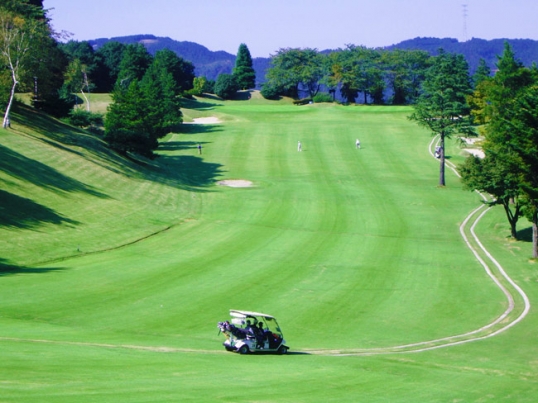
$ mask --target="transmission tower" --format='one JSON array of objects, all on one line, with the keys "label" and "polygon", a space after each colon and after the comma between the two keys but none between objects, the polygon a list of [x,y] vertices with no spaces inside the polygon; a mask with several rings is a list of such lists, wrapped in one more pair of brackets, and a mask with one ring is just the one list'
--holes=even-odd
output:
[{"label": "transmission tower", "polygon": [[468,5],[466,4],[462,4],[463,18],[463,41],[467,41],[468,40],[467,33],[467,23],[468,9]]}]

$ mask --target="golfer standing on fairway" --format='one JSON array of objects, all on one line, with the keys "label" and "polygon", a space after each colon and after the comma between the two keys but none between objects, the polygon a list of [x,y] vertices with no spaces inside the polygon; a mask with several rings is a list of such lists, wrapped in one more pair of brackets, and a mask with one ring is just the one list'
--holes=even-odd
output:
[{"label": "golfer standing on fairway", "polygon": [[302,142],[298,141],[298,150],[299,152],[303,150],[302,149],[301,143]]},{"label": "golfer standing on fairway", "polygon": [[359,139],[356,139],[356,148],[359,149],[360,149],[360,143]]},{"label": "golfer standing on fairway", "polygon": [[199,145],[197,146],[200,156],[202,153],[202,148],[201,144],[197,144]]}]

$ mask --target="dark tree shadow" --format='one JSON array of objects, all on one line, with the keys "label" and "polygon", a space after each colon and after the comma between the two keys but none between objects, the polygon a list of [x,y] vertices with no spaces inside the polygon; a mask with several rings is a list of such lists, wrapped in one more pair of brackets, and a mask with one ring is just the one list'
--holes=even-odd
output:
[{"label": "dark tree shadow", "polygon": [[52,168],[35,160],[26,157],[12,150],[0,145],[0,170],[9,175],[15,178],[33,183],[35,185],[56,192],[60,191],[65,192],[84,192],[99,197],[105,197],[107,196],[87,185],[63,174]]},{"label": "dark tree shadow", "polygon": [[[207,187],[214,185],[218,177],[223,175],[222,165],[208,162],[202,159],[205,146],[212,143],[206,141],[204,142],[191,139],[191,135],[216,133],[222,130],[221,125],[201,124],[183,124],[179,133],[189,139],[185,141],[168,141],[160,144],[158,151],[179,151],[192,150],[192,155],[171,155],[159,154],[158,158],[155,160],[159,166],[165,168],[165,175],[159,173],[159,169],[155,169],[155,174],[151,179],[159,182],[168,184],[185,190],[196,191],[207,191]],[[202,157],[198,153],[198,145],[202,145]]]},{"label": "dark tree shadow", "polygon": [[218,107],[222,106],[222,104],[211,102],[205,101],[205,99],[217,101],[222,101],[221,99],[215,96],[205,95],[199,99],[193,98],[194,99],[184,98],[181,99],[181,107],[186,109],[203,110],[212,110]]},{"label": "dark tree shadow", "polygon": [[65,268],[35,268],[23,267],[11,264],[5,260],[0,258],[0,277],[10,276],[14,275],[23,274],[40,274],[65,270]]},{"label": "dark tree shadow", "polygon": [[517,238],[519,241],[528,242],[532,242],[532,227],[530,227],[517,231]]},{"label": "dark tree shadow", "polygon": [[[134,155],[121,155],[110,149],[104,141],[94,135],[56,120],[38,111],[19,105],[14,116],[25,124],[16,132],[62,150],[73,153],[89,161],[115,173],[134,178],[153,181],[182,189],[196,191],[206,191],[205,187],[212,185],[220,174],[221,165],[205,162],[200,157],[186,156],[168,156],[157,153],[156,158],[152,160]],[[100,197],[108,196],[43,164],[25,157],[0,145],[0,168],[12,176],[52,190],[69,192],[78,191],[85,192]],[[217,125],[190,124],[181,126],[180,133],[188,135],[214,133],[223,130]],[[193,148],[194,141],[190,140],[184,144],[180,142],[165,142],[161,144],[162,150],[177,150]],[[200,108],[219,106],[194,100]]]},{"label": "dark tree shadow", "polygon": [[75,225],[79,222],[63,217],[51,209],[28,199],[0,190],[0,226],[5,227],[13,227],[27,229],[37,227],[40,223],[63,224],[68,224]]},{"label": "dark tree shadow", "polygon": [[238,91],[233,98],[233,100],[242,101],[246,101],[250,99],[251,97],[251,91],[249,90],[245,90],[247,91]]},{"label": "dark tree shadow", "polygon": [[166,176],[161,173],[157,172],[152,180],[182,189],[197,192],[202,192],[207,191],[207,187],[214,185],[217,177],[222,176],[223,173],[221,164],[213,163],[208,163],[198,156],[171,156],[161,155],[159,158],[161,166],[166,167]]},{"label": "dark tree shadow", "polygon": [[[202,150],[208,142],[184,141],[169,141],[159,146],[159,151],[177,151],[190,150],[197,151],[198,144],[202,145]],[[162,159],[162,156],[158,157]],[[181,158],[180,156],[176,158]]]},{"label": "dark tree shadow", "polygon": [[216,133],[222,131],[222,128],[217,124],[182,124],[179,131],[180,134],[199,134]]}]

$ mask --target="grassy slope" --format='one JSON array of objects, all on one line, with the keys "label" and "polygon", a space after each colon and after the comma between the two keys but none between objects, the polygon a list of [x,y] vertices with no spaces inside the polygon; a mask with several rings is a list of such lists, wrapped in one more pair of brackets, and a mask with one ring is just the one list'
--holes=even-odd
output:
[{"label": "grassy slope", "polygon": [[[254,97],[250,102],[189,102],[185,120],[202,116],[219,116],[226,124],[185,127],[185,133],[168,136],[160,158],[144,169],[108,153],[99,142],[58,124],[23,111],[14,120],[14,133],[2,131],[2,200],[24,208],[3,213],[0,240],[5,269],[0,281],[1,316],[3,357],[0,396],[5,401],[73,401],[201,401],[441,401],[534,401],[538,368],[531,332],[537,319],[533,316],[503,335],[485,341],[425,353],[356,357],[338,357],[305,355],[246,357],[223,353],[214,323],[227,317],[228,308],[266,311],[279,317],[292,351],[325,348],[384,347],[453,335],[478,328],[499,316],[507,303],[463,245],[457,226],[477,204],[477,197],[463,192],[452,174],[445,189],[436,188],[437,167],[427,152],[428,136],[406,120],[407,108],[317,106],[295,107],[285,102],[269,104]],[[536,276],[525,260],[527,244],[499,242],[503,217],[494,211],[479,228],[491,246],[535,301]],[[252,179],[254,188],[236,189],[213,186],[214,180],[225,179]],[[102,344],[168,347],[169,353],[130,348],[106,348]],[[197,156],[195,144],[203,144],[203,159]],[[354,138],[359,137],[364,149],[354,149]],[[298,139],[303,143],[303,153],[295,151]],[[78,146],[80,142],[92,145],[90,152]],[[43,342],[24,342],[17,339],[47,340]],[[145,240],[118,249],[140,238]],[[173,349],[195,350],[186,354]]]}]

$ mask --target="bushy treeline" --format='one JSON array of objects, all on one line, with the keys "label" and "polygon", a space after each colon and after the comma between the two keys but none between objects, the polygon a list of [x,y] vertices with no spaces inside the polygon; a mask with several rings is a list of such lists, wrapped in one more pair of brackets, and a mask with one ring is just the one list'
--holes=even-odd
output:
[{"label": "bushy treeline", "polygon": [[321,91],[334,95],[343,102],[352,103],[357,102],[379,104],[387,103],[396,105],[413,103],[417,99],[426,72],[431,65],[434,58],[424,51],[416,50],[394,50],[372,49],[350,45],[344,49],[325,54],[313,49],[280,49],[272,58],[266,77],[267,81],[262,85],[262,95],[270,99],[283,95],[298,98],[308,97],[312,99]]},{"label": "bushy treeline", "polygon": [[496,66],[497,70],[494,76],[485,75],[476,83],[475,90],[468,100],[473,115],[485,139],[483,146],[485,158],[469,157],[460,168],[463,182],[471,190],[476,189],[492,195],[491,205],[499,204],[503,206],[511,229],[512,238],[518,238],[516,226],[519,217],[525,216],[532,223],[533,245],[533,257],[538,259],[538,69],[535,65],[530,68],[525,67],[516,57],[510,45],[506,44],[503,55],[499,57]]}]

